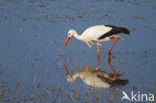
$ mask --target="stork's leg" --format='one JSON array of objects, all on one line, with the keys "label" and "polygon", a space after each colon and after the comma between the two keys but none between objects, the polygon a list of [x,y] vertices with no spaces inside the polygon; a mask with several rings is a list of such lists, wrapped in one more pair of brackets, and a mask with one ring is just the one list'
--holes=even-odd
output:
[{"label": "stork's leg", "polygon": [[99,57],[100,49],[99,51],[100,45],[101,44],[97,43],[97,69],[99,69]]},{"label": "stork's leg", "polygon": [[112,77],[116,79],[117,77],[116,71],[114,69],[111,64],[111,56],[109,56],[108,59],[108,63],[114,75],[114,76]]},{"label": "stork's leg", "polygon": [[116,42],[120,39],[119,38],[118,36],[114,36],[110,38],[116,39],[115,40],[114,43],[113,43],[108,52],[108,56],[111,56],[111,51]]}]

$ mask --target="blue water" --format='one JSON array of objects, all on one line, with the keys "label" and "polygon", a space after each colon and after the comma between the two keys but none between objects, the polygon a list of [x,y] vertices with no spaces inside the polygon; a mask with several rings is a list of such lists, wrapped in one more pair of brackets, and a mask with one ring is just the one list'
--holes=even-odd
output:
[{"label": "blue water", "polygon": [[[92,102],[101,102],[99,103],[108,102],[121,102],[122,91],[126,91],[130,95],[131,91],[149,94],[148,93],[156,94],[155,82],[156,83],[155,77],[156,73],[156,40],[155,42],[156,34],[156,24],[155,20],[156,16],[156,0],[142,0],[138,1],[134,0],[87,0],[85,1],[67,0],[1,0],[0,2],[0,81],[0,102],[7,102],[14,103],[23,102],[36,103],[67,102],[77,103]],[[63,64],[66,64],[71,74],[73,74],[82,70],[88,65],[92,65],[92,68],[96,68],[97,52],[96,44],[90,49],[83,43],[77,40],[73,36],[66,48],[62,48],[66,39],[68,30],[72,28],[77,30],[80,35],[87,27],[101,24],[106,24],[126,27],[130,29],[131,33],[130,35],[118,35],[126,39],[118,42],[112,50],[112,59],[111,64],[117,73],[127,73],[121,78],[129,80],[129,84],[121,87],[114,87],[106,89],[94,88],[86,85],[79,79],[72,83],[68,83],[63,68]],[[111,73],[112,72],[107,62],[108,57],[107,53],[113,41],[103,43],[100,47],[100,69]],[[130,102],[126,100],[123,102]]]}]

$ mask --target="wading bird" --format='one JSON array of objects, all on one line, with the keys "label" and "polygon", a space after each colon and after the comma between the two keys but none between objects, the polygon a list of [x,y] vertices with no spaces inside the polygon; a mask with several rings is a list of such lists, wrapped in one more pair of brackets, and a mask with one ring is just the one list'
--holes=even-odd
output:
[{"label": "wading bird", "polygon": [[99,70],[101,69],[97,70],[91,70],[91,67],[90,66],[86,67],[83,71],[75,73],[73,76],[70,75],[66,66],[64,64],[64,68],[66,75],[66,77],[68,82],[72,82],[76,80],[79,76],[81,80],[86,84],[93,87],[104,88],[108,88],[114,86],[120,85],[124,85],[128,84],[128,80],[126,79],[122,80],[118,78],[124,74],[116,74],[117,76],[117,78],[114,78],[114,74],[108,73],[104,71]]},{"label": "wading bird", "polygon": [[119,27],[108,25],[95,25],[97,26],[93,26],[88,28],[80,35],[77,34],[79,33],[75,32],[77,31],[73,29],[69,30],[67,36],[68,34],[68,36],[65,42],[64,47],[66,46],[70,38],[73,36],[77,39],[80,40],[88,45],[88,47],[90,47],[91,48],[94,41],[97,42],[97,68],[99,68],[99,53],[100,51],[99,50],[101,41],[102,42],[108,41],[112,39],[114,39],[115,40],[111,47],[110,48],[108,52],[108,56],[112,55],[111,54],[111,51],[113,47],[118,40],[122,40],[123,39],[116,35],[119,33],[129,34],[130,32],[129,30],[123,27]]}]

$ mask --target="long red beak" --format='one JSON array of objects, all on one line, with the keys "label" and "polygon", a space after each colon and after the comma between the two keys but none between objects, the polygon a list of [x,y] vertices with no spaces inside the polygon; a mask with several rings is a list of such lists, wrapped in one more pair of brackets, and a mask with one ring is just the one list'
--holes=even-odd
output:
[{"label": "long red beak", "polygon": [[64,47],[64,49],[70,39],[70,36],[68,36],[65,42]]},{"label": "long red beak", "polygon": [[66,75],[69,75],[69,73],[67,68],[64,63],[64,69],[66,73]]}]

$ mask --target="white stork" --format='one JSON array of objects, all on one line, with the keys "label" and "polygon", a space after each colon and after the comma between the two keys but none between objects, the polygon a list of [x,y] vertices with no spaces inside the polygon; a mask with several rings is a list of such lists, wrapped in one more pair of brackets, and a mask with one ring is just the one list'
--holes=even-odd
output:
[{"label": "white stork", "polygon": [[99,52],[100,43],[111,40],[112,39],[114,39],[115,40],[111,47],[110,48],[108,52],[108,56],[112,55],[111,54],[111,51],[113,47],[118,40],[122,40],[123,39],[116,35],[119,33],[130,34],[130,31],[127,29],[123,27],[119,27],[108,25],[95,25],[97,26],[92,26],[88,28],[80,35],[77,35],[79,34],[75,31],[77,30],[71,29],[70,29],[67,35],[68,35],[68,36],[65,42],[64,47],[66,46],[70,38],[73,36],[77,39],[84,42],[85,43],[91,48],[94,41],[97,42],[97,68],[99,68],[99,54],[100,50]]}]

